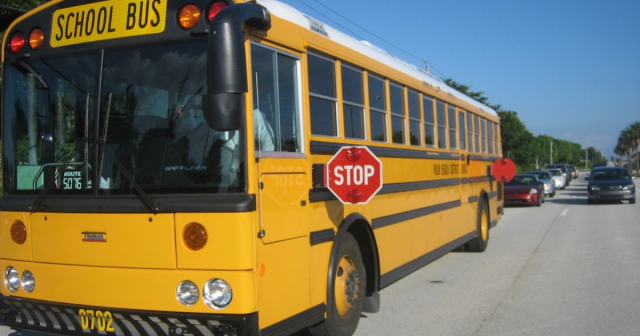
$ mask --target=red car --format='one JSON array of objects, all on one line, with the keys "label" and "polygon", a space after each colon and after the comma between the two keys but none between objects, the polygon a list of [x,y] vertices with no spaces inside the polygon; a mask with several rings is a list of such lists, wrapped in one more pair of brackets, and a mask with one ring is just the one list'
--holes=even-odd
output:
[{"label": "red car", "polygon": [[538,179],[536,175],[528,174],[518,174],[511,181],[504,184],[504,201],[505,205],[531,205],[540,206],[544,201],[544,186]]}]

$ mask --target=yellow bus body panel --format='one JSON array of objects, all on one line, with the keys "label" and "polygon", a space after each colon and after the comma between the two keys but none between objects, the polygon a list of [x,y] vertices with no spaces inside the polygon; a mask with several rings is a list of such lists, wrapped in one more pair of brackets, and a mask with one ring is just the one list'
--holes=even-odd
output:
[{"label": "yellow bus body panel", "polygon": [[[249,270],[255,268],[255,243],[256,231],[254,227],[255,212],[247,213],[175,213],[175,229],[177,260],[177,269],[197,269],[236,270]],[[186,247],[182,238],[185,225],[193,222],[201,224],[207,229],[208,239],[206,244],[201,250],[193,251]]]},{"label": "yellow bus body panel", "polygon": [[[51,213],[33,213],[31,217],[31,229],[29,233],[33,248],[33,262],[93,266],[143,268],[170,269],[176,269],[176,261],[174,227],[174,214],[73,214]],[[104,242],[95,242],[84,238],[84,233],[104,233]]]}]

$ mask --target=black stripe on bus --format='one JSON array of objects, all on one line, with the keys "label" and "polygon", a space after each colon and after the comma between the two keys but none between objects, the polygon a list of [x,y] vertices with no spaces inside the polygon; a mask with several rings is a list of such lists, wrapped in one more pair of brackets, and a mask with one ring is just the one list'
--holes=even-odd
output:
[{"label": "black stripe on bus", "polygon": [[[460,154],[455,153],[437,152],[429,152],[424,150],[391,148],[375,146],[367,146],[376,156],[381,157],[404,158],[430,159],[451,160],[460,160]],[[358,146],[353,144],[337,143],[315,141],[311,141],[310,146],[311,154],[320,154],[333,155],[341,148],[347,146]]]},{"label": "black stripe on bus", "polygon": [[474,203],[478,201],[478,196],[473,196],[469,197],[469,203]]},{"label": "black stripe on bus", "polygon": [[275,324],[261,330],[260,331],[260,335],[264,336],[279,335],[289,335],[304,328],[315,324],[324,320],[324,316],[326,311],[326,305],[323,303],[302,312]]},{"label": "black stripe on bus", "polygon": [[[377,194],[386,194],[413,191],[425,190],[435,188],[450,186],[455,186],[461,183],[461,179],[448,179],[444,180],[424,181],[419,182],[397,183],[383,185],[382,189]],[[311,189],[309,192],[309,203],[336,200],[337,199],[333,193],[327,189]]]},{"label": "black stripe on bus", "polygon": [[469,182],[471,183],[475,183],[492,181],[493,179],[493,177],[489,176],[479,176],[477,177],[469,177]]},{"label": "black stripe on bus", "polygon": [[381,276],[381,284],[380,289],[382,289],[411,273],[438,259],[454,249],[469,241],[475,237],[477,233],[472,232],[422,256],[394,269],[391,271],[386,273]]},{"label": "black stripe on bus", "polygon": [[496,220],[492,221],[490,223],[490,228],[495,228],[493,227],[497,226],[498,221]]},{"label": "black stripe on bus", "polygon": [[[160,213],[177,212],[235,212],[249,212],[256,211],[256,196],[252,194],[195,194],[191,195],[150,195],[150,199],[161,204],[166,209]],[[96,213],[149,213],[148,208],[135,196],[108,196],[86,197],[79,196],[59,197],[48,197],[42,204],[42,211],[53,212]],[[28,211],[35,198],[31,196],[5,196],[0,203],[0,210],[5,211]]]},{"label": "black stripe on bus", "polygon": [[469,155],[468,158],[469,161],[483,161],[490,162],[494,162],[499,159],[498,158],[485,156],[471,155]]},{"label": "black stripe on bus", "polygon": [[469,179],[467,178],[463,178],[461,181],[462,184],[467,184],[469,183]]},{"label": "black stripe on bus", "polygon": [[497,191],[492,192],[488,193],[488,198],[490,199],[496,197],[498,195]]},{"label": "black stripe on bus", "polygon": [[319,244],[326,242],[329,242],[334,240],[336,235],[334,230],[332,229],[325,229],[327,230],[323,230],[311,232],[310,237],[310,242],[311,246]]},{"label": "black stripe on bus", "polygon": [[461,201],[459,200],[449,202],[417,209],[404,212],[392,215],[372,219],[372,228],[375,230],[387,226],[403,222],[409,220],[425,216],[431,214],[455,208],[461,206]]}]

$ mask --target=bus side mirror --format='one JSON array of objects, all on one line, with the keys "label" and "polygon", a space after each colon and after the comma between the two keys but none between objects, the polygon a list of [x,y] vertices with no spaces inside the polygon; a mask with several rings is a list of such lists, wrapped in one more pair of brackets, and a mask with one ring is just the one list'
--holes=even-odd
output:
[{"label": "bus side mirror", "polygon": [[243,105],[243,93],[215,93],[203,95],[202,100],[204,113],[203,114],[205,120],[209,127],[221,132],[226,131],[240,130],[244,110]]},{"label": "bus side mirror", "polygon": [[243,25],[263,30],[269,30],[271,26],[270,14],[265,7],[252,2],[252,3],[233,4],[221,10],[212,20],[210,24],[207,52],[207,94],[203,96],[203,113],[205,120],[210,127],[219,131],[231,131],[240,129],[244,114],[244,94],[248,92],[245,47],[245,38],[243,30]]}]

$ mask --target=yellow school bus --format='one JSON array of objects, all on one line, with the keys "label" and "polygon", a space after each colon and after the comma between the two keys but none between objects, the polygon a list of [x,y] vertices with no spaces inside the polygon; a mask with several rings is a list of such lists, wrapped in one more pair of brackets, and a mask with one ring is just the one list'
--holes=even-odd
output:
[{"label": "yellow school bus", "polygon": [[[460,94],[429,73],[277,1],[203,0],[53,0],[17,19],[6,32],[3,44],[2,92],[3,194],[0,203],[0,267],[3,271],[0,324],[14,328],[61,334],[142,335],[287,335],[308,327],[314,335],[352,335],[362,312],[377,312],[381,303],[380,290],[453,250],[483,252],[502,213],[502,185],[491,176],[491,167],[501,156],[499,119],[495,111]],[[382,163],[382,189],[365,204],[342,203],[326,186],[326,163],[344,146],[366,146]]]}]

